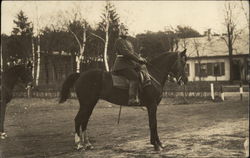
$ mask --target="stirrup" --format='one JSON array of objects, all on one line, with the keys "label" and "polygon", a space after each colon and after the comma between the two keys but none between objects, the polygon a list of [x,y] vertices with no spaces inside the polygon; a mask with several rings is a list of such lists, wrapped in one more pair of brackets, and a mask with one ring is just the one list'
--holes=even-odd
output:
[{"label": "stirrup", "polygon": [[128,106],[136,106],[140,105],[140,101],[135,99],[132,99],[128,101]]}]

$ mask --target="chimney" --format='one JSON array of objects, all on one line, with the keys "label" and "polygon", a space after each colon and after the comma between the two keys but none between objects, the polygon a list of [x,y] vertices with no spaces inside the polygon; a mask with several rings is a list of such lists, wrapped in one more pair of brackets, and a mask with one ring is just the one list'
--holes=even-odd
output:
[{"label": "chimney", "polygon": [[208,39],[209,40],[211,40],[211,29],[208,29],[207,33]]}]

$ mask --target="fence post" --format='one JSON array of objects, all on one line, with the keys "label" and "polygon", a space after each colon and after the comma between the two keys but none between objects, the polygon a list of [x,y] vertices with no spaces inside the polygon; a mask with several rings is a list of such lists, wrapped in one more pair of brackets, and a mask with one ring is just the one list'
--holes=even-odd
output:
[{"label": "fence post", "polygon": [[186,87],[187,86],[183,85],[183,89],[184,99],[186,99]]},{"label": "fence post", "polygon": [[240,92],[240,99],[242,102],[243,98],[243,90],[242,83],[240,83],[240,90],[239,88]]},{"label": "fence post", "polygon": [[223,102],[225,98],[224,99],[224,95],[223,86],[221,84],[221,98]]},{"label": "fence post", "polygon": [[211,97],[213,101],[214,99],[214,87],[213,83],[210,84],[211,88]]},{"label": "fence post", "polygon": [[28,85],[27,90],[27,97],[30,98],[31,96],[31,87],[32,86]]},{"label": "fence post", "polygon": [[120,120],[121,112],[122,109],[122,105],[120,105],[120,107],[119,111],[117,124],[119,124]]}]

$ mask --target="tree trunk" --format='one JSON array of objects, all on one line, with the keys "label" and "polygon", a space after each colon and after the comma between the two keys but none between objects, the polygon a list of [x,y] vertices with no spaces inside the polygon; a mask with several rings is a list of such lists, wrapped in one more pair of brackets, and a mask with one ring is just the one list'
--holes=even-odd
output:
[{"label": "tree trunk", "polygon": [[81,61],[80,56],[76,56],[76,73],[80,73]]},{"label": "tree trunk", "polygon": [[32,47],[32,61],[33,59],[32,64],[32,76],[34,80],[35,77],[35,52],[34,41],[33,37],[31,37]]},{"label": "tree trunk", "polygon": [[198,73],[199,77],[199,81],[201,81],[201,62],[199,54],[198,48],[196,48],[197,50],[196,51],[198,59],[198,69],[199,67],[198,71],[199,69],[199,75]]},{"label": "tree trunk", "polygon": [[104,62],[106,71],[109,72],[109,68],[107,56],[108,40],[109,39],[108,35],[108,32],[106,32],[106,38],[104,50]]},{"label": "tree trunk", "polygon": [[38,44],[37,48],[38,46],[37,51],[37,70],[36,75],[35,84],[37,87],[39,83],[40,71],[40,37],[38,34]]},{"label": "tree trunk", "polygon": [[70,30],[70,31],[74,36],[78,43],[79,47],[79,53],[76,57],[76,72],[79,73],[81,72],[81,64],[84,56],[83,56],[85,48],[86,40],[86,26],[84,26],[83,35],[82,34],[83,38],[82,44],[81,45],[80,41],[74,32]]},{"label": "tree trunk", "polygon": [[107,8],[106,13],[106,26],[105,30],[106,36],[105,40],[104,55],[104,62],[106,71],[109,72],[109,68],[107,56],[108,43],[109,39],[109,31],[108,33],[109,27],[109,8]]},{"label": "tree trunk", "polygon": [[234,81],[233,80],[233,74],[234,76],[233,71],[233,56],[232,58],[233,52],[233,45],[232,41],[233,33],[232,27],[231,29],[229,23],[227,27],[228,39],[228,45],[229,57],[229,61],[230,67],[229,65],[230,70],[229,68],[230,76],[230,82]]}]

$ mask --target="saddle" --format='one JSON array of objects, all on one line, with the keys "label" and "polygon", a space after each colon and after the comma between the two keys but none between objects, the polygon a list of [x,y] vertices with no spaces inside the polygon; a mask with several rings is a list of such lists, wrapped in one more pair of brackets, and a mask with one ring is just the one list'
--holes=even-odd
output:
[{"label": "saddle", "polygon": [[[122,76],[111,73],[113,86],[114,87],[122,89],[129,89],[129,80]],[[145,79],[143,72],[139,72],[139,83],[142,85],[144,85]]]}]

